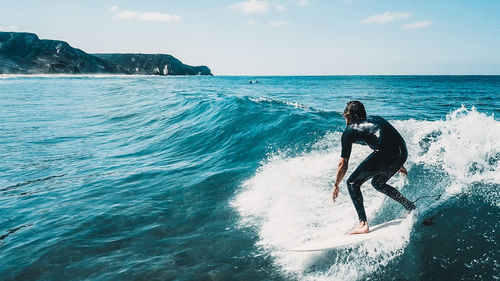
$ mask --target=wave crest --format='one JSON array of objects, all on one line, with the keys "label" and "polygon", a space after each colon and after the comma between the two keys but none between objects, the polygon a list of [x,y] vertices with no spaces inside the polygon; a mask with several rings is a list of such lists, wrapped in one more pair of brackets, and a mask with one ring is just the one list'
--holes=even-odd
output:
[{"label": "wave crest", "polygon": [[[269,156],[252,177],[243,183],[241,192],[232,200],[232,206],[240,213],[240,226],[256,228],[259,234],[257,245],[262,251],[269,253],[285,274],[291,274],[302,280],[358,280],[384,266],[403,253],[407,244],[411,242],[411,234],[415,220],[420,222],[428,209],[435,209],[449,201],[451,195],[467,193],[470,186],[478,182],[498,184],[500,146],[497,140],[500,136],[500,122],[474,108],[469,109],[462,107],[447,115],[444,120],[436,121],[403,120],[392,122],[407,141],[409,152],[408,166],[410,175],[408,179],[398,175],[394,176],[389,183],[402,191],[405,196],[414,199],[420,196],[445,192],[443,199],[435,203],[423,200],[418,213],[415,217],[406,221],[393,236],[374,240],[352,248],[324,253],[290,253],[282,250],[303,246],[311,241],[320,242],[345,233],[356,223],[356,214],[343,182],[337,203],[331,203],[331,186],[333,182],[340,153],[340,132],[332,132],[319,139],[314,146],[314,150],[299,155],[289,156],[285,153],[279,152]],[[363,192],[367,214],[370,221],[381,221],[401,217],[404,211],[399,205],[368,186],[363,186]],[[356,145],[351,162],[351,171],[371,152],[368,148]],[[499,207],[498,191],[490,191],[490,202]]]}]

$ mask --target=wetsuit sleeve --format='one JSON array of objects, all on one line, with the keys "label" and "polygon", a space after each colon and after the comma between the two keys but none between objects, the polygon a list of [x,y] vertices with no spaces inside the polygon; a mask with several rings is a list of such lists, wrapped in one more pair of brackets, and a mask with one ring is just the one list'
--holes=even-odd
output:
[{"label": "wetsuit sleeve", "polygon": [[352,141],[352,132],[348,129],[346,129],[343,134],[341,140],[342,149],[341,152],[341,157],[344,158],[349,158],[350,156],[353,142]]}]

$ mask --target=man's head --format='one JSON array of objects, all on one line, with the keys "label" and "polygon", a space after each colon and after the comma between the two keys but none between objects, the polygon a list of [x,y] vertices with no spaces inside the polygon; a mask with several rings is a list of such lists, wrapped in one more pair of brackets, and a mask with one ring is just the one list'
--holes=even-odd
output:
[{"label": "man's head", "polygon": [[352,101],[348,102],[343,114],[344,119],[345,118],[348,125],[352,123],[359,122],[366,120],[366,112],[363,104],[359,101]]}]

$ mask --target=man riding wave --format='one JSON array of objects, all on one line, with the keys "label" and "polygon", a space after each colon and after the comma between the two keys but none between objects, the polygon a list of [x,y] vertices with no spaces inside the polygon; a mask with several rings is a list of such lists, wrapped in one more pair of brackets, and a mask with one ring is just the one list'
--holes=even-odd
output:
[{"label": "man riding wave", "polygon": [[403,205],[405,209],[410,211],[415,209],[415,205],[407,199],[396,189],[386,183],[397,171],[407,175],[407,171],[404,165],[408,155],[405,141],[395,128],[387,121],[383,117],[371,116],[367,118],[364,106],[360,101],[349,101],[343,113],[347,126],[342,136],[341,142],[342,146],[341,157],[338,167],[332,198],[334,202],[338,195],[339,191],[339,185],[347,171],[353,143],[368,145],[373,151],[356,169],[350,176],[347,181],[347,185],[350,196],[358,215],[359,223],[349,234],[360,234],[369,232],[369,228],[363,203],[363,197],[360,189],[362,184],[370,179],[373,187],[378,191],[383,193]]}]

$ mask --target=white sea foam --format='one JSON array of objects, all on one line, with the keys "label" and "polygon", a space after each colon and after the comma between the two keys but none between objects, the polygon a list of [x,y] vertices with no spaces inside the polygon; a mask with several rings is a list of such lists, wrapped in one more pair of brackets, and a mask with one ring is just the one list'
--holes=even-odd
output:
[{"label": "white sea foam", "polygon": [[[493,183],[500,183],[500,175],[498,171],[500,159],[500,122],[493,117],[479,112],[474,108],[469,110],[463,107],[451,113],[442,121],[421,121],[411,120],[394,122],[396,127],[401,131],[407,141],[409,150],[413,157],[413,161],[417,163],[426,163],[438,166],[461,183],[470,183],[478,181],[483,181]],[[423,151],[420,141],[428,138],[427,148]]]},{"label": "white sea foam", "polygon": [[[302,280],[358,280],[383,266],[402,253],[409,240],[414,218],[407,219],[392,236],[373,240],[348,250],[341,250],[330,253],[298,253],[283,251],[284,249],[299,248],[312,241],[319,242],[344,234],[354,226],[357,216],[343,182],[337,202],[333,203],[331,199],[331,184],[335,175],[340,152],[339,142],[340,132],[328,134],[317,142],[314,151],[298,156],[290,157],[283,153],[277,153],[269,157],[256,172],[254,176],[243,183],[242,189],[232,202],[233,207],[239,212],[241,227],[252,227],[258,230],[259,238],[257,245],[262,251],[267,252],[274,258],[275,264],[283,270],[284,274],[290,274]],[[461,108],[448,115],[444,121],[425,121],[409,120],[392,122],[407,140],[409,155],[407,165],[412,173],[411,167],[423,165],[444,171],[448,178],[444,190],[447,194],[464,193],[470,184],[478,181],[494,184],[499,183],[500,141],[500,122],[489,116],[472,109]],[[368,218],[370,221],[384,204],[385,196],[365,184],[362,189]],[[369,148],[356,145],[350,163],[349,174],[370,152]],[[388,182],[400,190],[408,182],[401,175],[397,175]],[[500,200],[498,191],[492,191],[493,202],[498,207]],[[421,190],[420,195],[432,193],[434,185]]]},{"label": "white sea foam", "polygon": [[265,97],[258,96],[260,97],[248,97],[249,100],[258,103],[276,103],[283,104],[297,108],[308,110],[312,109],[311,108],[311,107],[295,102],[283,100],[279,100]]}]

